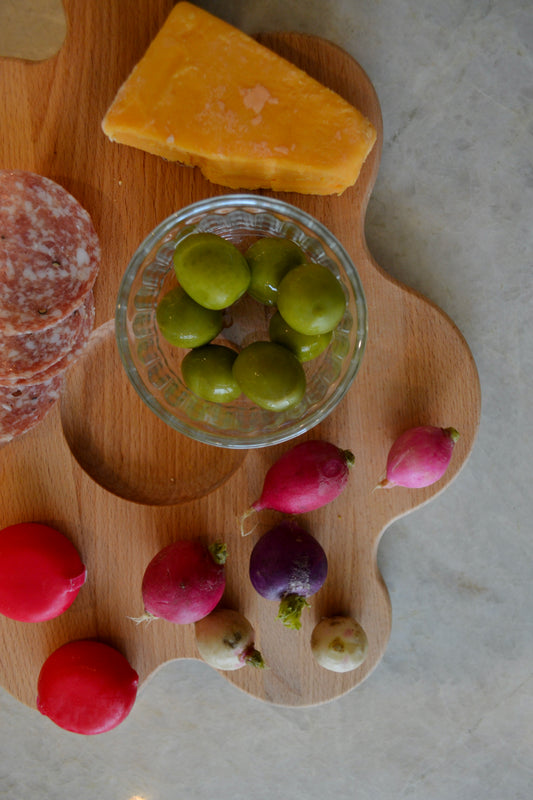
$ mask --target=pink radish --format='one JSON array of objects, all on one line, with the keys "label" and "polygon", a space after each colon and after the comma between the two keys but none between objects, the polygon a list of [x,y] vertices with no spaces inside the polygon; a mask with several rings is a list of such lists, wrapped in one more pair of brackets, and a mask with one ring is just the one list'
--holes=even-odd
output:
[{"label": "pink radish", "polygon": [[422,488],[433,484],[444,475],[449,465],[454,447],[460,435],[453,427],[443,428],[428,425],[410,428],[398,437],[389,451],[386,469],[386,478],[378,484],[378,488],[387,488],[398,486],[409,488]]},{"label": "pink radish", "polygon": [[216,669],[226,671],[233,671],[248,665],[259,668],[264,668],[265,664],[262,655],[255,647],[255,632],[250,622],[241,614],[235,610],[225,609],[217,609],[195,624],[195,634],[198,650],[204,661]]},{"label": "pink radish", "polygon": [[93,735],[109,731],[121,723],[129,714],[136,699],[139,676],[123,655],[116,649],[100,641],[86,639],[68,642],[57,649],[46,659],[40,671],[37,688],[37,709],[60,727],[71,732],[86,735]]},{"label": "pink radish", "polygon": [[215,607],[222,597],[225,587],[225,562],[227,554],[226,546],[220,543],[215,543],[207,547],[197,540],[180,540],[162,549],[147,566],[142,580],[142,590],[145,612],[136,622],[160,618],[179,624],[193,623],[208,615]]},{"label": "pink radish", "polygon": [[353,453],[349,450],[342,450],[330,442],[319,440],[307,440],[293,447],[278,459],[269,469],[266,474],[261,495],[241,517],[241,532],[244,536],[243,524],[246,518],[255,512],[265,509],[269,509],[289,514],[298,514],[315,510],[329,503],[338,497],[346,486],[350,468],[354,462]]},{"label": "pink radish", "polygon": [[26,622],[40,622],[52,619],[60,615],[72,605],[86,579],[86,569],[73,543],[56,529],[41,523],[25,522],[12,525],[0,531],[0,613],[14,620]]}]

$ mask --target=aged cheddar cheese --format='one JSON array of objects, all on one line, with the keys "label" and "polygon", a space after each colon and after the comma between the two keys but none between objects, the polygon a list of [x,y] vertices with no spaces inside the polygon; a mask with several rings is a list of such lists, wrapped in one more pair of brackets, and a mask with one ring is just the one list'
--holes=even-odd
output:
[{"label": "aged cheddar cheese", "polygon": [[198,166],[209,181],[234,189],[266,188],[312,194],[339,194],[356,181],[362,166],[375,141],[376,133],[371,123],[356,109],[338,95],[236,28],[188,2],[178,2],[144,55],[118,92],[102,123],[103,130],[110,139],[187,165]]}]

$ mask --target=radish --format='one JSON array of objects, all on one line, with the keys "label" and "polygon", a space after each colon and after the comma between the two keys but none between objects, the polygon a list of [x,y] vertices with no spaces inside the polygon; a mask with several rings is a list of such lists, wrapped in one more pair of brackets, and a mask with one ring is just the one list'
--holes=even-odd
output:
[{"label": "radish", "polygon": [[76,640],[63,645],[54,651],[43,664],[38,679],[37,709],[60,727],[71,732],[87,735],[99,734],[113,729],[128,716],[136,699],[138,684],[138,675],[121,653],[111,646],[95,640]]},{"label": "radish", "polygon": [[349,450],[342,450],[330,442],[319,440],[308,440],[294,446],[277,460],[269,469],[266,474],[261,495],[241,517],[241,532],[244,536],[243,524],[246,518],[255,512],[265,509],[269,509],[289,514],[298,514],[315,510],[329,503],[339,496],[346,486],[350,467],[354,464],[354,454]]},{"label": "radish", "polygon": [[327,557],[322,547],[314,537],[292,520],[286,520],[266,532],[256,543],[251,554],[249,568],[250,579],[255,590],[266,599],[279,601],[278,617],[286,627],[296,629],[301,627],[300,613],[309,604],[306,599],[314,594],[322,587],[327,575]]},{"label": "radish", "polygon": [[243,615],[236,611],[227,609],[220,609],[213,612],[196,623],[195,628],[196,643],[201,656],[206,663],[219,670],[230,671],[239,669],[248,664],[254,667],[264,668],[265,664],[262,655],[255,647],[255,633],[251,624]]},{"label": "radish", "polygon": [[319,665],[331,671],[338,672],[345,672],[353,670],[360,666],[366,658],[368,647],[368,641],[365,631],[357,621],[348,616],[337,615],[321,620],[315,627],[311,636],[311,647],[312,653]]},{"label": "radish", "polygon": [[225,587],[225,562],[227,554],[226,546],[220,543],[214,543],[208,547],[198,541],[192,540],[180,540],[162,549],[147,566],[142,580],[142,590],[145,612],[136,622],[160,618],[179,624],[194,623],[206,616],[213,610],[222,597]]},{"label": "radish", "polygon": [[395,486],[400,486],[408,488],[422,488],[433,484],[443,476],[449,465],[454,447],[460,435],[453,427],[443,428],[428,425],[415,427],[407,430],[396,439],[388,454],[386,469],[386,478],[378,484],[377,488],[389,488]]},{"label": "radish", "polygon": [[26,622],[40,622],[52,619],[60,615],[72,605],[86,579],[86,569],[75,546],[62,533],[45,524],[30,522],[13,524],[0,531],[0,613],[14,620]]}]

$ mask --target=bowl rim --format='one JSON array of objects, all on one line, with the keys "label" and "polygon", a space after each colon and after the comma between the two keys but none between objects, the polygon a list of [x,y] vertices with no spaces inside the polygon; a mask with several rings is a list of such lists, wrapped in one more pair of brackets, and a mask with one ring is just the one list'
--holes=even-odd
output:
[{"label": "bowl rim", "polygon": [[[126,373],[132,385],[145,404],[164,422],[172,429],[202,443],[229,449],[253,449],[271,446],[288,441],[313,429],[330,414],[348,392],[360,367],[366,347],[368,332],[368,312],[365,293],[356,267],[345,248],[331,231],[314,216],[292,204],[277,198],[249,193],[235,193],[206,198],[183,207],[165,218],[148,234],[134,252],[121,279],[115,307],[115,337],[120,357]],[[314,235],[323,241],[343,266],[354,292],[357,315],[357,346],[351,357],[347,371],[340,384],[323,403],[308,416],[294,420],[285,428],[267,433],[253,439],[211,431],[202,430],[175,417],[148,391],[134,362],[127,330],[128,324],[127,315],[129,294],[148,253],[177,225],[191,217],[223,210],[239,209],[248,206],[251,211],[268,212],[286,215],[303,224]]]}]

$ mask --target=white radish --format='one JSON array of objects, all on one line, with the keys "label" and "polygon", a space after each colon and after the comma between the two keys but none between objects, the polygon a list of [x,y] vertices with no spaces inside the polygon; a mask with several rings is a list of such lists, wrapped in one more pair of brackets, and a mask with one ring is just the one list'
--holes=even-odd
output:
[{"label": "white radish", "polygon": [[228,609],[218,609],[194,624],[197,648],[204,661],[216,669],[226,671],[238,670],[248,664],[255,667],[264,668],[265,664],[262,655],[255,647],[255,633],[251,624],[243,615],[236,611]]},{"label": "white radish", "polygon": [[368,641],[365,631],[357,621],[348,616],[336,615],[322,620],[315,627],[311,636],[311,650],[318,664],[328,670],[341,673],[353,670],[360,666],[366,658],[368,647]]}]

